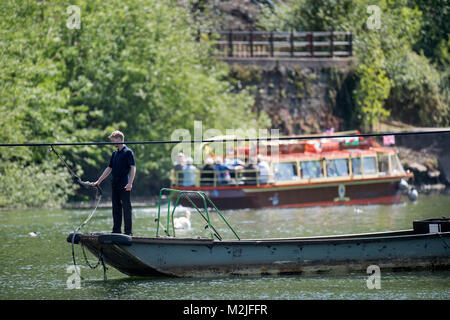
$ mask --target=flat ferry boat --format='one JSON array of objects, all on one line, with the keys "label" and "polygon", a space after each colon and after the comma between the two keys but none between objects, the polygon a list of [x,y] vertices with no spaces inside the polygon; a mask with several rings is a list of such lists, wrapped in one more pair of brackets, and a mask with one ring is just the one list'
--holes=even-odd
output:
[{"label": "flat ferry boat", "polygon": [[[337,138],[330,137],[329,139],[311,140],[286,140],[268,141],[263,145],[258,146],[256,159],[252,161],[250,148],[247,146],[243,152],[235,151],[231,157],[219,160],[216,164],[194,169],[190,171],[173,169],[171,173],[171,187],[178,190],[196,190],[205,192],[220,210],[233,209],[274,207],[279,208],[339,205],[391,204],[401,201],[406,189],[411,190],[408,182],[413,176],[411,172],[406,172],[402,166],[396,148],[382,146],[371,138],[365,139],[361,137]],[[244,158],[238,159],[238,154],[243,154]],[[185,200],[182,205],[191,206]]]},{"label": "flat ferry boat", "polygon": [[[413,229],[371,233],[274,239],[241,239],[204,192],[182,191],[171,189],[161,189],[158,210],[156,233],[155,237],[144,237],[104,233],[70,233],[66,240],[72,244],[73,253],[75,243],[85,247],[99,259],[103,266],[106,278],[105,263],[130,276],[151,276],[202,277],[292,274],[365,272],[369,265],[375,265],[385,271],[424,270],[450,270],[450,220],[446,218],[413,221]],[[182,198],[189,200],[196,198],[203,198],[203,207],[198,207],[193,203],[195,210],[207,223],[206,227],[210,234],[210,238],[201,237],[179,238],[175,237],[174,214]],[[236,239],[224,239],[215,227],[211,223],[210,212],[206,203],[211,203],[215,210],[235,235]],[[161,195],[165,191],[169,192],[169,201],[167,209],[167,219],[162,219]],[[170,197],[176,198],[175,205],[170,207]],[[159,235],[161,228],[165,233],[164,237]]]}]

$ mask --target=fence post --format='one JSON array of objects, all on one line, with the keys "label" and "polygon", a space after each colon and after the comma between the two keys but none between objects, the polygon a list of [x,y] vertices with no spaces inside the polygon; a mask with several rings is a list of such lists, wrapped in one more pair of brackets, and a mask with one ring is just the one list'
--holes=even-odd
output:
[{"label": "fence post", "polygon": [[229,57],[232,57],[233,55],[233,46],[232,35],[233,37],[232,32],[232,30],[229,30],[228,37],[229,53],[228,52]]},{"label": "fence post", "polygon": [[294,37],[293,30],[291,30],[290,39],[290,54],[292,58],[294,55]]},{"label": "fence post", "polygon": [[313,32],[310,32],[309,35],[309,42],[310,52],[310,56],[313,57],[314,55],[313,40],[313,36],[314,38]]},{"label": "fence post", "polygon": [[270,52],[270,56],[272,57],[274,56],[274,52],[273,37],[273,31],[271,31],[270,34],[269,38]]},{"label": "fence post", "polygon": [[333,57],[334,53],[334,34],[333,29],[331,29],[330,34],[330,56]]},{"label": "fence post", "polygon": [[249,41],[250,49],[250,56],[253,57],[253,31],[251,28],[250,31]]},{"label": "fence post", "polygon": [[349,35],[349,56],[353,56],[353,46],[352,41],[353,35],[352,37],[352,32],[350,32]]},{"label": "fence post", "polygon": [[348,30],[345,35],[346,48],[347,56],[351,56],[350,50],[351,52],[350,43],[350,33]]}]

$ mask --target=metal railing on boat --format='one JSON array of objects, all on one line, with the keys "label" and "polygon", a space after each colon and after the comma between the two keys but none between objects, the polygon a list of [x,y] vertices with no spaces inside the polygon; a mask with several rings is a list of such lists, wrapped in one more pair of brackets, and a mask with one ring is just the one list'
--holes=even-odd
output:
[{"label": "metal railing on boat", "polygon": [[[161,223],[161,206],[163,193],[168,192],[169,194],[167,198],[168,201],[166,227],[162,226],[167,236],[170,236],[170,222],[172,225],[172,236],[175,237],[174,213],[182,197],[185,198],[207,223],[207,226],[210,232],[211,239],[214,239],[214,235],[218,240],[222,240],[222,238],[218,232],[211,223],[210,216],[208,209],[208,203],[215,210],[239,241],[241,239],[225,218],[220,211],[210,199],[203,191],[183,190],[179,190],[168,188],[162,188],[159,193],[158,210],[158,217],[154,220],[157,222],[156,233],[156,237],[159,237],[159,230]],[[191,195],[199,197],[201,202],[204,206],[204,213],[202,213],[200,209],[188,195]],[[173,207],[172,212],[170,205],[174,194],[178,194]]]},{"label": "metal railing on boat", "polygon": [[274,179],[271,174],[261,174],[260,170],[248,169],[243,169],[237,170],[229,169],[225,171],[196,169],[193,177],[188,177],[185,171],[172,169],[171,174],[171,180],[172,186],[183,186],[187,187],[200,186],[213,186],[215,187],[219,185],[233,185],[237,186],[242,185],[257,185],[264,184]]}]

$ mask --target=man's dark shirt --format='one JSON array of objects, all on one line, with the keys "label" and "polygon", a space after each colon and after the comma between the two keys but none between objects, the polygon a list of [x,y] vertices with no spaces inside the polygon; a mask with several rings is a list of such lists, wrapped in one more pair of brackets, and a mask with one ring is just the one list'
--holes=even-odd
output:
[{"label": "man's dark shirt", "polygon": [[126,146],[124,146],[121,151],[117,150],[113,152],[110,160],[109,167],[112,168],[112,184],[113,188],[124,188],[128,183],[129,179],[128,175],[130,171],[130,166],[135,166],[135,163],[133,151]]}]

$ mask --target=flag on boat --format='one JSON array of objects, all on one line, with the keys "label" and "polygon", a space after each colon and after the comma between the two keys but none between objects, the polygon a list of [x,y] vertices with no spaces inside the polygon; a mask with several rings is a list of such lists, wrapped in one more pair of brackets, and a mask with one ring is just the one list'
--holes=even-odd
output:
[{"label": "flag on boat", "polygon": [[326,135],[332,135],[334,132],[334,128],[329,128],[331,129],[327,129],[324,133]]},{"label": "flag on boat", "polygon": [[349,146],[350,144],[350,146],[354,145],[358,145],[359,143],[359,137],[349,137],[345,138],[345,145]]},{"label": "flag on boat", "polygon": [[383,136],[383,144],[384,146],[388,146],[395,145],[395,136],[393,135],[385,135],[387,136]]}]

